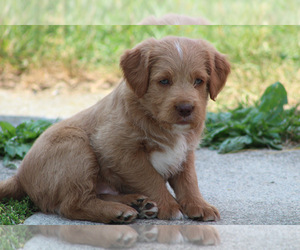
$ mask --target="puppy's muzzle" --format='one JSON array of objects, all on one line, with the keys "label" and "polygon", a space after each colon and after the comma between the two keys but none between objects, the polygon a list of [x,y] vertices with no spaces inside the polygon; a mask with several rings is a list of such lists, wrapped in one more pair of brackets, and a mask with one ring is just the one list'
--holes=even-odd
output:
[{"label": "puppy's muzzle", "polygon": [[175,106],[175,108],[176,110],[179,115],[180,116],[184,118],[185,118],[191,115],[194,109],[194,106],[188,103],[180,103]]}]

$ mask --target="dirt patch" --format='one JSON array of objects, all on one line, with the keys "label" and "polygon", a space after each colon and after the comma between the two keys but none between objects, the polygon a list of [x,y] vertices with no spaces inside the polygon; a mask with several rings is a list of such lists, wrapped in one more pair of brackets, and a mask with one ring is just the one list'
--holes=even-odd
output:
[{"label": "dirt patch", "polygon": [[94,104],[110,92],[120,81],[121,75],[117,74],[104,73],[100,71],[86,72],[77,72],[76,76],[71,75],[69,71],[61,69],[60,71],[57,67],[46,67],[48,68],[34,69],[21,73],[16,70],[5,68],[0,77],[0,115],[11,115],[34,116],[39,116],[51,118],[66,118]]}]

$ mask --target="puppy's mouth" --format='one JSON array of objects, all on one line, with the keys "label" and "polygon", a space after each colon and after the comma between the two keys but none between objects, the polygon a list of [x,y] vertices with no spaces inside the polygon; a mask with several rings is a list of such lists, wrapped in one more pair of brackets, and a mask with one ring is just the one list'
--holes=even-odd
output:
[{"label": "puppy's mouth", "polygon": [[191,121],[180,121],[174,124],[178,125],[190,125],[191,123]]},{"label": "puppy's mouth", "polygon": [[180,117],[175,124],[178,125],[187,125],[187,124],[191,125],[193,122],[193,120],[191,116],[187,116],[189,117]]},{"label": "puppy's mouth", "polygon": [[171,116],[166,116],[161,118],[163,119],[156,119],[158,120],[160,124],[165,124],[166,126],[170,126],[183,129],[184,128],[193,128],[195,125],[195,119],[194,115],[192,115],[185,117],[180,116],[176,114],[172,114]]}]

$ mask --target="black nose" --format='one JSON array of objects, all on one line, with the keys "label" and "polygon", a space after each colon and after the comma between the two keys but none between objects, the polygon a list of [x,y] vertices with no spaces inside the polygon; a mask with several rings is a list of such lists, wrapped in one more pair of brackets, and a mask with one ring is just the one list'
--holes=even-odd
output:
[{"label": "black nose", "polygon": [[190,104],[184,103],[182,103],[175,106],[175,107],[177,111],[180,116],[185,117],[190,116],[194,109],[194,106]]}]

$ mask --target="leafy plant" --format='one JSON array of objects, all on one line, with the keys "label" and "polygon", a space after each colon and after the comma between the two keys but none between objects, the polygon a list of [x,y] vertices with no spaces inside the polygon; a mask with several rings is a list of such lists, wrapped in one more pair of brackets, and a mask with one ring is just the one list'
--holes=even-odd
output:
[{"label": "leafy plant", "polygon": [[37,120],[35,121],[27,121],[22,123],[16,127],[15,127],[9,123],[4,121],[0,121],[0,156],[4,157],[3,159],[4,165],[12,168],[15,166],[10,161],[14,159],[23,159],[25,155],[29,150],[34,142],[40,135],[43,132],[53,123],[46,120]]},{"label": "leafy plant", "polygon": [[287,93],[284,87],[281,83],[277,82],[267,88],[257,104],[248,108],[241,104],[235,109],[220,113],[208,113],[206,123],[206,133],[201,145],[205,147],[209,147],[214,149],[218,149],[218,153],[225,153],[232,152],[247,148],[259,148],[266,147],[280,150],[284,141],[300,142],[300,114],[297,110],[297,106],[287,110],[284,109],[284,105],[287,104]]}]

